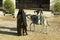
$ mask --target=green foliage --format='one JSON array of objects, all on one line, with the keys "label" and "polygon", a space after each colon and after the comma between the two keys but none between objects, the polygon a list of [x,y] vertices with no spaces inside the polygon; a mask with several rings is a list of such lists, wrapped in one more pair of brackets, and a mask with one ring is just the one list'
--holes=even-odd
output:
[{"label": "green foliage", "polygon": [[55,2],[54,9],[56,12],[60,12],[60,2],[57,2],[56,4]]},{"label": "green foliage", "polygon": [[6,10],[7,11],[12,14],[13,12],[14,14],[15,8],[14,7],[14,3],[10,0],[6,0],[4,3],[4,7]]}]

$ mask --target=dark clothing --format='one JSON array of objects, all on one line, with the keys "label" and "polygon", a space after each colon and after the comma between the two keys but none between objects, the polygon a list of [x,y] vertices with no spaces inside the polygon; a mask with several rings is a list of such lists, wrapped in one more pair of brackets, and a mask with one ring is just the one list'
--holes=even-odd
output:
[{"label": "dark clothing", "polygon": [[17,33],[19,37],[21,35],[21,31],[22,25],[21,27],[22,21],[22,17],[21,13],[23,13],[19,10],[17,17]]},{"label": "dark clothing", "polygon": [[27,24],[26,19],[26,15],[24,11],[22,11],[23,13],[22,12],[23,22],[23,36],[25,32],[27,35]]},{"label": "dark clothing", "polygon": [[[27,33],[27,22],[26,22],[26,16],[23,10],[19,10],[18,15],[17,15],[17,33],[18,33],[18,35],[22,35],[22,33],[24,34],[24,31]],[[21,32],[23,32],[21,33]]]},{"label": "dark clothing", "polygon": [[27,26],[26,17],[26,15],[24,11],[22,13],[23,21],[23,25],[26,26]]}]

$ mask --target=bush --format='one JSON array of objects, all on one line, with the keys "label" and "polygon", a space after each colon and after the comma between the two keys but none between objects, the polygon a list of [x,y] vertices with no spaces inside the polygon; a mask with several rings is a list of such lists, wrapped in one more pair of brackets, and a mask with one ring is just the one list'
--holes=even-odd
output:
[{"label": "bush", "polygon": [[55,2],[54,9],[56,12],[60,12],[60,2],[57,2],[56,4]]},{"label": "bush", "polygon": [[6,10],[7,11],[11,14],[14,13],[15,9],[14,7],[14,3],[10,0],[6,0],[4,3],[4,7]]}]

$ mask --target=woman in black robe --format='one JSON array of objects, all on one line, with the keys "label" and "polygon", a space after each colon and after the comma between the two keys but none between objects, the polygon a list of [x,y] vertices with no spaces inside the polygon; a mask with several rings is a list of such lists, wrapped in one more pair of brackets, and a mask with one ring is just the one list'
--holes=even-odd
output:
[{"label": "woman in black robe", "polygon": [[23,33],[23,36],[25,32],[27,36],[27,27],[26,16],[25,11],[24,13],[23,9],[19,9],[19,11],[17,17],[17,31],[18,35],[22,35]]}]

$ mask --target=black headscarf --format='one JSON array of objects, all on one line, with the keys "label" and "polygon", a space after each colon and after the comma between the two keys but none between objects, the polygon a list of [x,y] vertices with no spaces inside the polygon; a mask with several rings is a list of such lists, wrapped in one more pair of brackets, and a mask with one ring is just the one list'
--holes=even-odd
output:
[{"label": "black headscarf", "polygon": [[23,22],[23,26],[27,26],[26,17],[26,15],[23,9],[19,9],[19,11],[17,17],[18,18],[20,18],[16,21],[19,21],[19,19],[22,24]]}]

